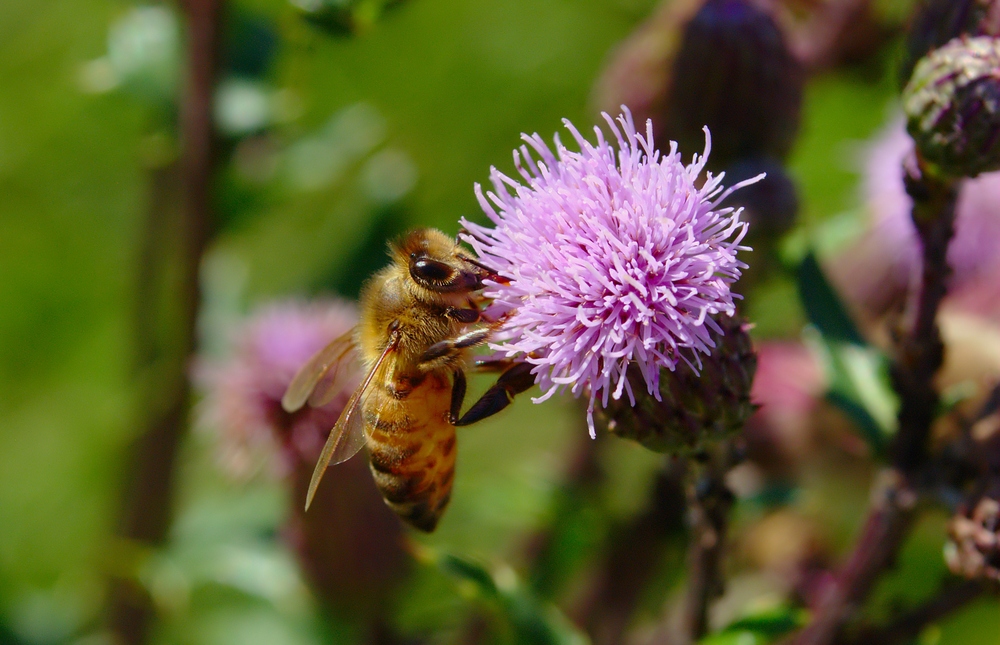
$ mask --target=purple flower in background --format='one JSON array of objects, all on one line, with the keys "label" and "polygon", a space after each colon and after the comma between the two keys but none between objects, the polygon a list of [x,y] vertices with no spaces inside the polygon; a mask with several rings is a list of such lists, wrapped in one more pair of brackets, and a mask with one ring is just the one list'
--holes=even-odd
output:
[{"label": "purple flower in background", "polygon": [[376,489],[365,459],[352,459],[327,473],[328,486],[321,488],[309,514],[303,512],[303,501],[320,450],[361,377],[360,373],[329,404],[316,408],[307,406],[289,415],[280,405],[285,390],[300,367],[329,342],[352,329],[358,318],[354,306],[338,300],[321,300],[308,303],[295,301],[272,304],[262,308],[233,329],[231,352],[226,359],[200,361],[195,375],[205,395],[198,424],[218,437],[222,466],[237,476],[251,475],[261,464],[271,465],[289,485],[291,503],[282,534],[297,555],[309,583],[328,609],[354,623],[374,631],[385,619],[392,595],[409,570],[410,558],[402,542],[402,526]]},{"label": "purple flower in background", "polygon": [[[918,237],[911,218],[912,201],[905,191],[901,169],[904,157],[913,149],[913,141],[906,133],[902,119],[896,119],[868,147],[864,170],[863,196],[869,220],[868,229],[830,263],[832,277],[840,290],[866,319],[873,321],[892,311],[901,309],[919,282],[922,264]],[[948,248],[948,262],[953,271],[949,284],[948,303],[965,311],[1000,321],[1000,255],[995,251],[1000,243],[1000,172],[991,172],[963,182],[956,208],[955,236]]]},{"label": "purple flower in background", "polygon": [[606,408],[610,396],[619,399],[624,391],[634,406],[635,398],[626,378],[626,366],[635,361],[651,394],[659,398],[659,369],[675,369],[679,360],[699,369],[699,353],[709,354],[714,346],[710,331],[722,332],[709,316],[734,314],[734,295],[729,288],[746,266],[735,258],[748,225],[739,219],[740,211],[718,206],[740,184],[724,192],[720,176],[702,175],[711,144],[707,128],[705,152],[685,166],[674,142],[666,155],[653,148],[651,121],[644,136],[637,133],[628,109],[616,121],[603,114],[618,146],[608,142],[596,126],[597,145],[587,142],[570,122],[563,120],[581,151],[569,151],[555,136],[555,154],[538,135],[521,135],[526,144],[514,153],[515,165],[526,185],[491,169],[492,191],[485,194],[477,183],[478,201],[496,228],[488,228],[462,220],[468,232],[464,237],[484,261],[506,279],[503,283],[490,284],[484,294],[494,299],[497,310],[509,312],[491,347],[505,356],[522,359],[537,366],[532,370],[543,391],[538,403],[567,387],[575,395],[589,394],[588,423],[593,436],[593,411],[598,398]]},{"label": "purple flower in background", "polygon": [[234,331],[232,356],[226,361],[201,361],[196,372],[197,381],[206,394],[201,410],[200,424],[219,432],[221,460],[228,471],[243,475],[253,470],[278,446],[280,458],[275,465],[286,474],[300,462],[310,464],[315,461],[330,429],[335,423],[353,388],[349,388],[322,408],[307,408],[290,415],[281,408],[280,402],[285,390],[298,369],[314,354],[331,341],[351,329],[358,319],[354,306],[338,301],[319,301],[311,303],[293,302],[274,304],[261,309]]}]

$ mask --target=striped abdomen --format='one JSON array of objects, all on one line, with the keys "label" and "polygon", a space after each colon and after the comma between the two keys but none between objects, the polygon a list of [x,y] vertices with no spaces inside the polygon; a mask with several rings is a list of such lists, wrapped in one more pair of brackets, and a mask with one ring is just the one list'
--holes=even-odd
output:
[{"label": "striped abdomen", "polygon": [[372,384],[379,390],[372,392],[364,407],[371,470],[378,488],[389,506],[403,519],[418,529],[432,532],[448,503],[453,482],[455,458],[455,428],[448,421],[451,396],[451,385],[447,377],[431,373],[401,398],[385,383]]}]

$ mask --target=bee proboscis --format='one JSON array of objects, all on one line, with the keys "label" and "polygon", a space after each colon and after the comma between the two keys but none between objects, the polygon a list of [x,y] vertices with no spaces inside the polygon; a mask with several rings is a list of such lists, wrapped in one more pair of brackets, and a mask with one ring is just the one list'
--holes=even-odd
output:
[{"label": "bee proboscis", "polygon": [[361,318],[354,331],[334,340],[301,368],[288,387],[281,404],[290,413],[306,405],[321,406],[333,399],[353,373],[351,362],[360,357],[366,372],[331,432],[315,468],[305,501],[308,509],[326,467],[348,460],[367,444],[374,479],[387,504],[416,529],[433,531],[450,499],[456,455],[455,427],[471,424],[504,409],[516,395],[534,384],[529,363],[502,361],[479,363],[480,369],[503,370],[498,380],[464,415],[460,413],[465,394],[471,349],[487,341],[498,323],[483,320],[483,279],[502,279],[466,253],[458,243],[434,228],[413,231],[390,248],[392,263],[369,279],[360,296]]}]

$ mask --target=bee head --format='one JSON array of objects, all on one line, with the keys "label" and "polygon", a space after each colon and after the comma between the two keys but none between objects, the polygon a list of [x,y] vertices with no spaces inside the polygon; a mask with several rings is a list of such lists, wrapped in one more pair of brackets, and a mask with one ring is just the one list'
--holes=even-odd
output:
[{"label": "bee head", "polygon": [[468,256],[456,242],[441,232],[434,229],[419,229],[410,233],[392,249],[398,261],[404,262],[408,267],[410,277],[420,286],[431,291],[443,293],[475,291],[482,288],[484,279],[494,277],[494,273]]}]

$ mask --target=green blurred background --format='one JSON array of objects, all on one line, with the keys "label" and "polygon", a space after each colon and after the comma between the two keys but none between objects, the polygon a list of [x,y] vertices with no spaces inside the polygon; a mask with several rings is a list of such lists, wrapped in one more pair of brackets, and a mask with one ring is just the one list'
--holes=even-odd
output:
[{"label": "green blurred background", "polygon": [[[133,323],[144,219],[157,202],[156,174],[177,155],[169,104],[177,79],[151,74],[130,86],[109,70],[109,30],[129,16],[135,4],[100,0],[2,0],[0,11],[0,619],[0,642],[96,644],[105,575],[116,559],[113,535],[128,448],[143,414],[135,372]],[[384,263],[384,239],[410,227],[433,226],[454,234],[459,217],[481,217],[471,186],[486,180],[491,164],[509,173],[520,132],[537,132],[548,138],[567,116],[583,130],[597,118],[589,103],[592,85],[613,47],[654,8],[651,0],[409,0],[357,35],[336,37],[306,22],[286,0],[239,0],[228,3],[231,24],[266,30],[273,49],[239,54],[267,58],[252,74],[228,75],[229,111],[217,117],[227,136],[217,196],[218,229],[201,271],[205,297],[200,333],[204,353],[222,352],[225,325],[270,299],[334,292],[352,298],[364,276]],[[252,644],[351,642],[351,630],[320,619],[291,558],[274,536],[288,499],[282,485],[264,478],[238,484],[217,472],[211,436],[195,432],[182,449],[175,525],[168,545],[148,574],[165,614],[153,637],[161,643]],[[503,416],[463,432],[455,496],[438,531],[420,542],[487,562],[518,561],[526,534],[545,522],[568,457],[586,430],[572,400],[535,406],[524,400]],[[801,223],[788,244],[791,254],[807,240],[831,243],[857,229],[855,148],[885,122],[896,90],[890,47],[880,59],[825,73],[809,82],[803,127],[789,167],[801,190]],[[616,441],[603,456],[609,480],[602,504],[580,522],[579,550],[605,539],[608,525],[639,510],[660,459],[637,446]],[[469,593],[435,571],[421,570],[397,614],[403,629],[458,629]],[[803,321],[790,279],[778,276],[748,303],[760,337],[796,336]],[[995,603],[959,616],[945,642],[998,643]],[[867,480],[846,496],[840,488],[824,518],[845,545],[864,509]],[[938,529],[913,547],[914,578],[934,579],[942,570]],[[824,504],[820,485],[804,504]]]}]

